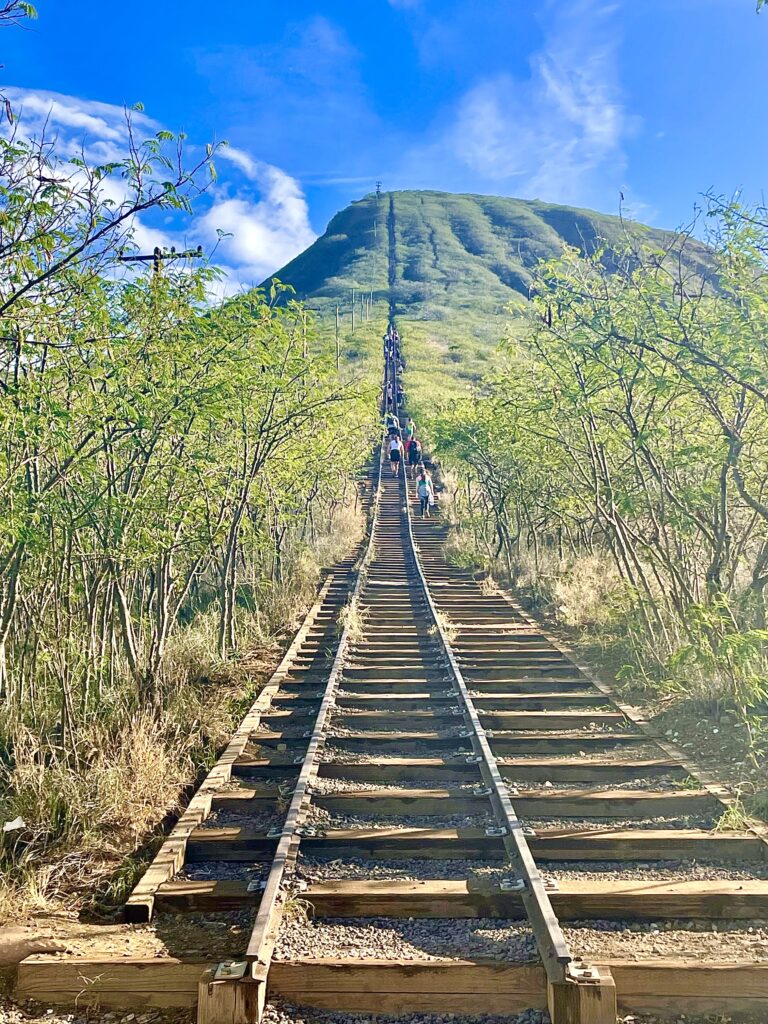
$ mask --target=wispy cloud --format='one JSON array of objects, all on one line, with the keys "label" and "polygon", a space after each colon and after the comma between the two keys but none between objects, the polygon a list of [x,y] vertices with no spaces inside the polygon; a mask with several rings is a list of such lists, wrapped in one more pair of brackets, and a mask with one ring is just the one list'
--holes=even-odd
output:
[{"label": "wispy cloud", "polygon": [[[187,223],[159,224],[135,217],[132,226],[134,242],[144,250],[174,245],[179,248],[200,243],[209,251],[216,247],[216,261],[222,264],[228,276],[223,292],[258,283],[296,255],[314,240],[307,203],[298,181],[279,168],[261,160],[244,149],[228,146],[220,148],[217,160],[220,176],[215,186],[202,197],[194,215]],[[124,159],[129,136],[125,109],[116,105],[44,91],[10,88],[6,90],[18,116],[17,130],[26,138],[48,138],[58,155],[66,160],[82,153],[91,163]],[[129,112],[138,138],[153,136],[163,126],[140,111]],[[125,186],[117,176],[103,179],[104,196],[119,204],[126,198]],[[191,142],[191,156],[194,160],[199,144]]]},{"label": "wispy cloud", "polygon": [[23,136],[40,138],[43,134],[55,142],[58,154],[66,158],[85,152],[87,159],[108,161],[125,155],[125,146],[128,136],[128,116],[139,135],[148,136],[159,130],[161,125],[142,111],[45,90],[30,90],[7,86],[4,91],[10,100],[19,121],[18,128]]},{"label": "wispy cloud", "polygon": [[242,150],[227,147],[221,150],[221,155],[236,164],[258,188],[260,198],[256,200],[246,190],[238,189],[235,195],[218,194],[205,214],[195,223],[195,231],[208,244],[215,243],[221,231],[230,236],[221,240],[221,255],[233,268],[232,281],[248,285],[257,284],[275,270],[282,266],[313,242],[316,236],[310,225],[308,205],[298,182],[279,168],[255,159]]},{"label": "wispy cloud", "polygon": [[615,6],[594,0],[578,0],[564,7],[551,1],[546,4],[546,30],[540,49],[531,57],[529,75],[523,79],[502,71],[481,78],[462,95],[426,145],[416,146],[407,161],[410,168],[443,166],[442,176],[452,175],[455,181],[470,179],[476,187],[513,190],[518,195],[564,202],[596,202],[607,189],[613,202],[621,182],[626,162],[621,145],[634,124],[624,107],[618,78],[617,51],[620,39]]}]

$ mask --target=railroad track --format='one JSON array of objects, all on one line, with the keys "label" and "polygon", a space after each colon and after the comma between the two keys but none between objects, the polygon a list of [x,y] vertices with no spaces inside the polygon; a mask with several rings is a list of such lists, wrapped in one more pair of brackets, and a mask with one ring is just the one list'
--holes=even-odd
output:
[{"label": "railroad track", "polygon": [[350,559],[329,576],[292,647],[128,902],[128,920],[189,913],[250,913],[250,937],[238,960],[214,965],[186,960],[98,962],[31,957],[19,969],[20,994],[62,999],[85,990],[104,1005],[192,1005],[197,999],[199,1024],[257,1021],[269,994],[331,1010],[400,1013],[511,1014],[548,1008],[554,1024],[614,1024],[618,1007],[628,1012],[751,1014],[758,1021],[768,1016],[768,953],[751,954],[749,927],[768,916],[766,841],[760,833],[712,831],[730,798],[725,790],[695,774],[680,752],[659,738],[505,594],[446,560],[444,525],[415,517],[415,487],[376,462],[371,472],[371,538],[355,567]]}]

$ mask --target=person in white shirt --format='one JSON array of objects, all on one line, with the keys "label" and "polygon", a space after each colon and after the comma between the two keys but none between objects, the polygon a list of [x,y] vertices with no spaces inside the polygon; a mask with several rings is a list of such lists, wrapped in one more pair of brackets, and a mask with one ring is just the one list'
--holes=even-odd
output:
[{"label": "person in white shirt", "polygon": [[400,464],[403,460],[403,455],[404,451],[402,441],[399,436],[389,436],[389,458],[393,476],[398,476]]}]

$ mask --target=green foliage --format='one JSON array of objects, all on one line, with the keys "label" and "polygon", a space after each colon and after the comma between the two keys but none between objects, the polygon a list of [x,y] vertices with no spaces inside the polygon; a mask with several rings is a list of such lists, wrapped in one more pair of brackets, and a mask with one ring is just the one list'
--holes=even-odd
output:
[{"label": "green foliage", "polygon": [[[19,814],[27,824],[0,844],[6,877],[41,891],[56,887],[39,872],[44,858],[104,848],[104,837],[130,845],[174,802],[180,786],[210,759],[233,719],[217,730],[216,713],[226,702],[206,693],[207,682],[230,677],[254,643],[294,622],[314,590],[322,560],[342,557],[359,529],[355,482],[376,431],[375,388],[366,375],[373,338],[358,337],[359,359],[337,368],[334,347],[318,332],[312,313],[291,298],[291,288],[273,283],[268,300],[259,290],[214,307],[207,298],[215,267],[169,265],[159,272],[127,273],[118,256],[132,247],[132,218],[149,209],[188,210],[196,192],[211,178],[212,146],[195,166],[183,167],[180,138],[163,131],[143,142],[132,138],[127,159],[94,168],[81,158],[59,162],[44,143],[0,139],[0,793],[11,818]],[[127,789],[136,794],[137,807],[125,803]]]},{"label": "green foliage", "polygon": [[[321,238],[275,275],[296,288],[296,295],[318,309],[324,332],[331,334],[336,304],[342,310],[342,329],[349,330],[351,295],[372,294],[377,318],[385,322],[390,299],[401,330],[408,334],[409,382],[412,390],[433,394],[459,393],[486,373],[502,334],[510,305],[518,312],[526,306],[540,260],[558,257],[567,243],[591,253],[601,238],[618,245],[626,236],[628,222],[591,211],[502,197],[454,194],[432,191],[399,191],[380,195],[370,194],[335,215]],[[673,238],[669,233],[631,224],[631,229],[659,249]],[[396,257],[391,290],[388,275],[390,198],[393,205],[392,228]],[[690,260],[697,265],[707,261],[703,247],[690,244]]]},{"label": "green foliage", "polygon": [[[765,587],[768,583],[768,382],[765,325],[768,314],[768,280],[765,269],[768,234],[765,213],[712,203],[709,213],[710,255],[702,261],[700,244],[683,235],[661,247],[649,245],[647,236],[628,237],[621,246],[597,241],[591,254],[569,246],[559,258],[539,264],[530,307],[512,320],[509,336],[491,371],[459,400],[430,396],[419,387],[419,412],[443,461],[456,477],[455,511],[481,558],[517,582],[524,572],[541,581],[550,602],[566,587],[583,609],[574,619],[586,625],[589,590],[613,613],[597,628],[616,628],[633,645],[637,663],[678,692],[725,701],[749,724],[753,708],[764,700],[768,679]],[[605,563],[599,575],[587,566]]]}]

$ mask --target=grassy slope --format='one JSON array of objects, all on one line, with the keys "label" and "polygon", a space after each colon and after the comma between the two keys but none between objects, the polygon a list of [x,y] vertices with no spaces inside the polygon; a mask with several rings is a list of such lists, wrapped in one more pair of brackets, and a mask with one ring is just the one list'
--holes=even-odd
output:
[{"label": "grassy slope", "polygon": [[[627,224],[618,218],[586,210],[510,198],[422,191],[406,191],[367,196],[339,212],[316,242],[274,276],[294,287],[298,296],[315,309],[324,336],[332,338],[335,331],[335,307],[340,306],[340,332],[344,361],[356,362],[369,345],[374,323],[360,325],[360,294],[372,299],[372,317],[383,329],[391,297],[410,361],[410,386],[446,395],[461,389],[488,369],[495,347],[508,329],[514,330],[514,311],[524,307],[536,262],[559,255],[565,243],[590,250],[599,239],[618,243],[624,236]],[[388,228],[391,198],[394,210],[394,232],[397,260],[391,294],[388,279]],[[631,223],[631,230],[652,245],[663,246],[670,236],[665,232]],[[352,291],[356,296],[356,334],[351,331]]]},{"label": "grassy slope", "polygon": [[[505,334],[517,330],[515,311],[525,308],[532,270],[539,259],[557,256],[565,243],[588,250],[599,239],[620,243],[626,229],[618,218],[589,211],[507,198],[410,191],[394,193],[394,222],[397,262],[392,296],[408,362],[409,403],[420,424],[429,402],[445,402],[468,388],[501,360],[496,347]],[[387,322],[389,293],[387,275],[389,193],[378,199],[370,195],[335,215],[325,235],[275,276],[296,286],[298,295],[315,307],[326,336],[333,337],[333,314],[337,301],[346,314],[342,319],[342,351],[351,367],[372,369],[381,360],[378,340]],[[664,703],[647,705],[646,714],[663,731],[689,737],[705,767],[729,781],[746,781],[746,793],[756,789],[759,806],[749,805],[753,813],[765,815],[766,772],[749,766],[744,738],[727,715],[716,721],[685,703],[670,708]],[[355,335],[350,332],[349,308],[352,288],[367,289],[374,299],[375,322],[357,325]],[[612,656],[586,642],[581,653],[611,679],[614,667]],[[632,223],[630,230],[653,246],[663,247],[672,239],[669,233]],[[688,262],[706,276],[708,262],[705,247],[689,246]],[[581,638],[577,628],[566,637],[577,644]],[[645,693],[633,696],[639,705],[649,696]]]}]

